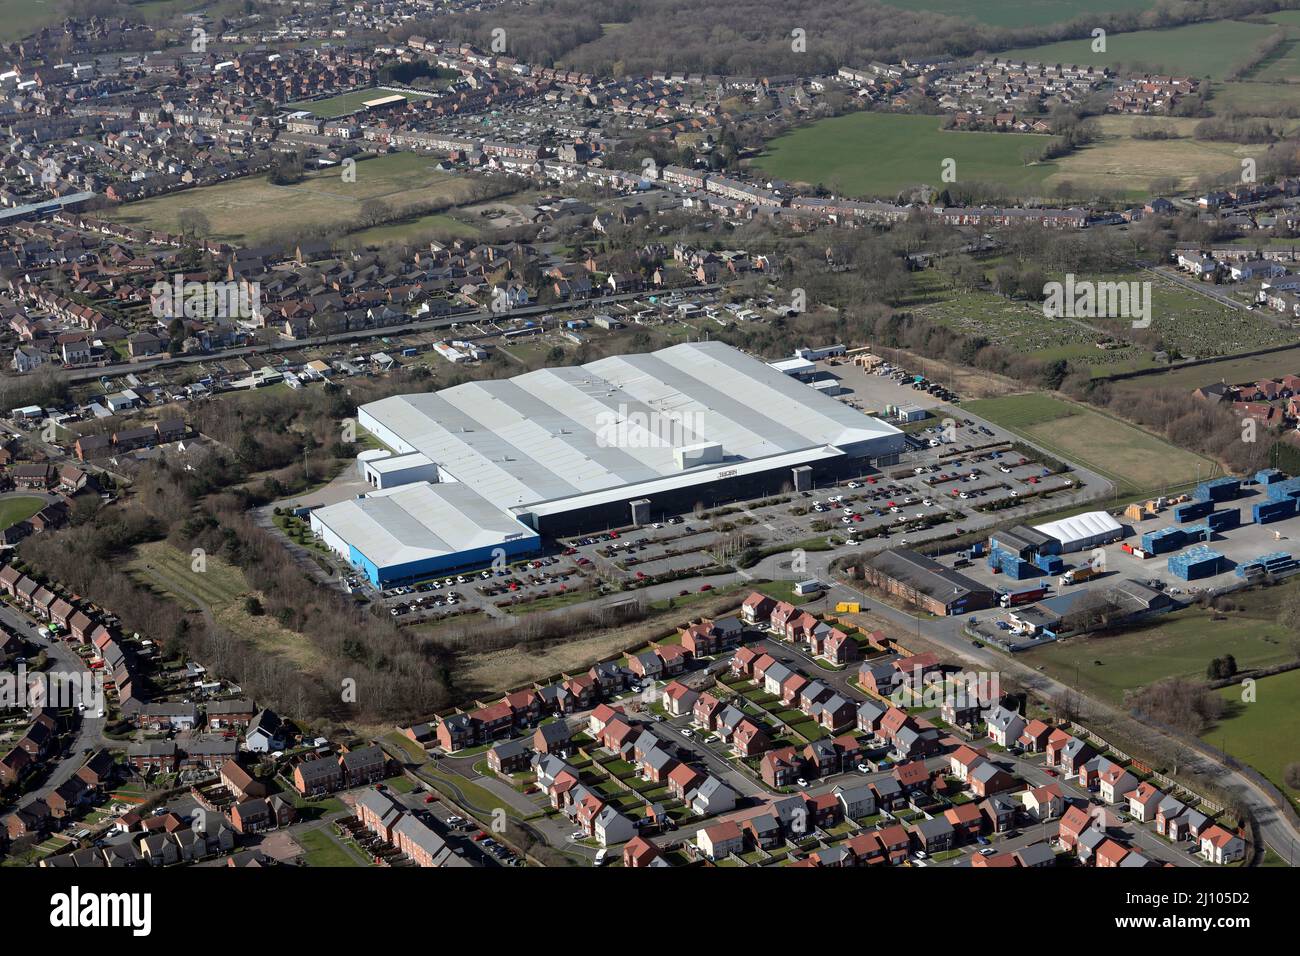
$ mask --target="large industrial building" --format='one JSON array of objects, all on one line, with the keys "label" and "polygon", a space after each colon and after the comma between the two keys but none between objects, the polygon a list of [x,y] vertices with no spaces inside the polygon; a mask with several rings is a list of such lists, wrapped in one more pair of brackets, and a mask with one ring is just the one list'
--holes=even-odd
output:
[{"label": "large industrial building", "polygon": [[464,484],[422,481],[390,489],[378,490],[363,497],[315,510],[311,515],[311,529],[377,586],[393,581],[408,580],[457,567],[488,566],[498,554],[509,560],[537,551],[539,536],[508,512],[497,508]]},{"label": "large industrial building", "polygon": [[651,353],[610,357],[583,366],[542,369],[506,380],[475,381],[436,392],[395,396],[360,407],[357,422],[392,451],[392,462],[370,453],[359,469],[376,491],[361,499],[312,511],[312,528],[378,585],[476,564],[485,546],[521,554],[540,545],[539,536],[643,524],[695,508],[813,486],[815,481],[856,476],[895,462],[904,445],[903,433],[840,402],[721,342],[682,343]]},{"label": "large industrial building", "polygon": [[941,616],[963,614],[992,607],[997,601],[997,595],[992,589],[911,549],[896,548],[883,551],[867,559],[863,568],[864,579],[867,583],[904,599],[930,613]]}]

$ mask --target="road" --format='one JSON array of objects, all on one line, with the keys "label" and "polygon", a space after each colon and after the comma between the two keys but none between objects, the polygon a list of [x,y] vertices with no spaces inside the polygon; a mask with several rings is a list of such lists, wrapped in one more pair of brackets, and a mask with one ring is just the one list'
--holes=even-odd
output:
[{"label": "road", "polygon": [[[857,601],[863,608],[894,623],[902,634],[912,633],[942,647],[952,659],[961,661],[966,668],[1010,676],[1041,699],[1049,700],[1069,690],[1083,699],[1086,709],[1102,713],[1140,739],[1144,736],[1182,751],[1189,750],[1186,742],[1170,737],[1136,721],[1131,715],[1042,674],[989,647],[975,648],[962,631],[962,619],[957,617],[921,618],[882,602],[845,583],[835,583],[823,601]],[[1201,750],[1183,762],[1186,770],[1206,776],[1250,808],[1256,819],[1262,840],[1284,860],[1300,859],[1300,833],[1279,810],[1268,795],[1242,774],[1223,765]],[[810,575],[831,581],[824,557],[814,563],[810,555]]]},{"label": "road", "polygon": [[[215,352],[176,356],[164,355],[127,364],[73,369],[58,369],[59,373],[71,383],[84,382],[172,367],[358,341],[389,336],[399,336],[421,331],[445,329],[466,323],[499,321],[596,307],[645,297],[651,293],[639,292],[593,298],[580,303],[538,305],[519,307],[500,314],[487,310],[470,310],[432,319],[415,321],[395,326],[365,329],[228,349]],[[717,283],[664,290],[671,293],[694,294],[719,291]]]},{"label": "road", "polygon": [[[93,705],[85,715],[72,717],[77,725],[74,735],[62,759],[50,769],[41,786],[28,792],[18,802],[23,805],[31,799],[45,797],[73,776],[86,760],[85,750],[108,746],[120,746],[106,740],[103,735],[106,719],[93,716]],[[80,657],[66,642],[46,636],[33,627],[34,619],[7,605],[0,605],[0,619],[17,633],[43,649],[51,660],[50,671],[78,675],[89,675],[91,671]]]}]

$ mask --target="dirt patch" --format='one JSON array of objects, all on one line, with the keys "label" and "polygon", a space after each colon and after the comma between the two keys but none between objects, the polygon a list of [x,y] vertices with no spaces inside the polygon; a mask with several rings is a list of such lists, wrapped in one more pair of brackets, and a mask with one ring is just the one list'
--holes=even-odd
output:
[{"label": "dirt patch", "polygon": [[259,848],[266,856],[281,862],[288,862],[305,854],[303,849],[287,831],[276,831],[266,835],[260,843]]},{"label": "dirt patch", "polygon": [[1024,391],[1024,385],[1009,378],[985,371],[975,370],[930,358],[920,356],[905,350],[884,348],[875,350],[893,363],[923,375],[930,380],[944,383],[950,387],[963,399],[997,397]]},{"label": "dirt patch", "polygon": [[696,617],[714,617],[736,612],[745,594],[733,594],[711,601],[692,605],[689,610],[675,610],[663,612],[634,625],[622,626],[585,637],[539,648],[520,647],[482,653],[460,655],[455,670],[455,683],[466,697],[489,696],[507,692],[517,687],[565,673],[569,674],[585,672],[593,663],[641,646],[649,641],[675,635],[677,627]]}]

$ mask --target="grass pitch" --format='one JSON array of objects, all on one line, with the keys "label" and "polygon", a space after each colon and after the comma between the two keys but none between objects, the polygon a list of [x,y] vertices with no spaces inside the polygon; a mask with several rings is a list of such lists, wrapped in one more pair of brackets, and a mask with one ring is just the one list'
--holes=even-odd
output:
[{"label": "grass pitch", "polygon": [[284,234],[286,229],[319,233],[351,226],[357,222],[362,204],[371,199],[382,200],[397,212],[431,202],[458,202],[469,199],[473,185],[462,176],[434,171],[435,159],[411,153],[397,153],[357,162],[355,182],[345,182],[337,168],[311,173],[296,185],[271,185],[263,174],[227,183],[184,191],[121,206],[107,213],[112,219],[145,229],[180,232],[180,213],[193,208],[202,212],[209,219],[211,238],[243,245],[262,243]]},{"label": "grass pitch", "polygon": [[942,187],[942,165],[945,159],[955,159],[957,182],[995,183],[1030,192],[1038,191],[1047,177],[1056,171],[1056,164],[1031,162],[1050,141],[1043,135],[942,130],[942,117],[863,112],[823,120],[776,138],[756,164],[771,176],[802,183],[821,184],[838,193],[855,196],[891,198],[903,190],[925,184]]}]

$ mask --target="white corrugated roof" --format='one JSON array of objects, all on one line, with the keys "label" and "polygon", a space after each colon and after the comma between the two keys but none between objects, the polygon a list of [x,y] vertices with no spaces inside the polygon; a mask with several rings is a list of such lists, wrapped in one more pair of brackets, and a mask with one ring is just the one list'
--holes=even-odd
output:
[{"label": "white corrugated roof", "polygon": [[1087,540],[1097,536],[1121,530],[1123,526],[1113,517],[1105,511],[1093,511],[1048,523],[1034,526],[1035,529],[1060,541],[1064,544],[1075,541]]},{"label": "white corrugated roof", "polygon": [[364,428],[374,424],[425,455],[501,508],[525,507],[683,475],[674,458],[673,448],[713,441],[723,446],[724,461],[736,463],[854,445],[856,454],[878,442],[877,455],[893,450],[902,433],[780,373],[766,364],[720,342],[680,344],[651,353],[604,358],[585,366],[542,369],[507,380],[472,382],[436,392],[396,396],[362,406],[358,418]]},{"label": "white corrugated roof", "polygon": [[512,515],[492,505],[468,486],[458,483],[436,483],[420,482],[371,493],[363,497],[316,509],[313,516],[378,566],[391,567],[415,561],[499,545],[505,541],[537,535]]}]

